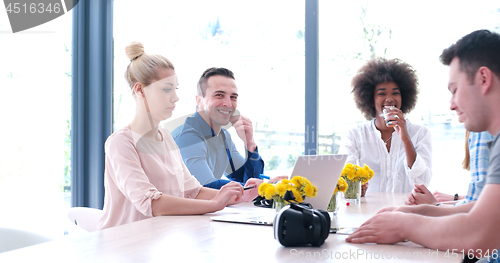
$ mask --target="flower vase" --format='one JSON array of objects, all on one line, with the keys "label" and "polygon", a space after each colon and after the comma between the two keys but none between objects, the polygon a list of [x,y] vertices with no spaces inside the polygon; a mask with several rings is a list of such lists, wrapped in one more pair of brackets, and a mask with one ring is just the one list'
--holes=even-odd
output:
[{"label": "flower vase", "polygon": [[277,211],[275,212],[279,212],[282,208],[286,206],[285,201],[283,200],[273,200],[273,204],[272,207]]},{"label": "flower vase", "polygon": [[347,182],[348,186],[344,195],[345,197],[346,202],[348,202],[351,204],[358,203],[360,202],[361,192],[361,180],[353,181],[348,179],[344,180]]},{"label": "flower vase", "polygon": [[339,208],[340,202],[340,192],[338,192],[333,195],[332,196],[329,204],[327,208],[328,213],[329,212],[333,212],[333,214],[336,214]]}]

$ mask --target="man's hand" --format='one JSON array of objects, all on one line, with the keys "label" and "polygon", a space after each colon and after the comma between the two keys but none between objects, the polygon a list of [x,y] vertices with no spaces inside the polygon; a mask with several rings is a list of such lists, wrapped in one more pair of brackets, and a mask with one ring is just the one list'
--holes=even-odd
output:
[{"label": "man's hand", "polygon": [[354,243],[368,243],[391,244],[403,241],[405,240],[404,234],[402,230],[404,230],[405,214],[401,212],[391,212],[386,212],[377,214],[367,221],[358,229],[353,233],[347,237],[346,241]]},{"label": "man's hand", "polygon": [[251,201],[257,197],[258,195],[258,188],[259,186],[263,181],[259,179],[255,178],[251,178],[249,179],[248,179],[244,187],[246,188],[249,187],[253,187],[254,185],[254,188],[246,190],[244,190],[241,199],[242,202],[247,202]]},{"label": "man's hand", "polygon": [[268,182],[271,183],[276,183],[284,179],[288,179],[289,177],[285,175],[281,175],[283,176],[277,176],[270,178]]},{"label": "man's hand", "polygon": [[230,119],[230,121],[235,129],[239,137],[244,141],[246,149],[250,152],[253,153],[257,147],[255,141],[254,143],[253,134],[253,126],[251,120],[241,115],[233,115]]}]

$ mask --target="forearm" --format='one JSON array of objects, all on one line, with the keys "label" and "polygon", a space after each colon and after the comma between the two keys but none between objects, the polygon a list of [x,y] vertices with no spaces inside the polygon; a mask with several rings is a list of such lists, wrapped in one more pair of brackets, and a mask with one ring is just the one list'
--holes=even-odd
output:
[{"label": "forearm", "polygon": [[196,133],[192,132],[184,133],[180,137],[176,138],[176,142],[178,145],[181,153],[182,159],[185,165],[188,169],[191,174],[203,185],[204,185],[217,179],[214,175],[214,167],[209,165],[207,158],[208,154],[208,150],[204,142],[204,139],[201,134]]},{"label": "forearm", "polygon": [[[219,190],[209,188],[205,187],[202,187],[199,193],[196,198],[196,199],[205,200],[211,200],[215,198],[219,192]],[[236,197],[234,197],[229,201],[227,205],[231,205],[239,203],[240,202],[235,201]]]},{"label": "forearm", "polygon": [[205,200],[210,200],[214,198],[217,195],[218,191],[218,190],[213,189],[205,187],[202,187],[199,192],[197,196],[196,195],[196,199]]},{"label": "forearm", "polygon": [[[152,210],[153,216],[170,215],[198,215],[217,211],[222,209],[225,207],[216,203],[212,200],[198,199],[198,197],[204,190],[209,188],[202,188],[196,199],[185,198],[181,197],[172,196],[164,194],[159,198],[152,201]],[[204,197],[209,197],[213,193],[208,192],[201,195]],[[212,190],[217,192],[217,190],[209,189]]]},{"label": "forearm", "polygon": [[407,138],[409,139],[403,141],[404,146],[405,150],[406,158],[408,167],[411,168],[415,162],[417,154],[413,144],[410,138]]},{"label": "forearm", "polygon": [[235,165],[238,165],[238,162],[242,164],[240,168],[228,175],[227,174],[227,178],[233,181],[239,182],[244,185],[250,178],[259,178],[259,175],[263,173],[264,169],[264,163],[258,152],[257,148],[253,153],[247,152],[248,158],[246,159],[237,152],[233,152],[234,159],[235,161]]},{"label": "forearm", "polygon": [[259,178],[260,175],[263,174],[265,165],[257,149],[254,153],[250,153],[250,155],[244,166],[245,166],[244,175],[244,181],[246,182],[251,178]]},{"label": "forearm", "polygon": [[359,150],[360,152],[360,150],[356,143],[356,138],[354,135],[352,130],[351,130],[345,135],[347,136],[343,136],[339,150],[339,154],[347,154],[347,158],[346,163],[356,164],[359,162],[357,162],[360,158]]},{"label": "forearm", "polygon": [[226,184],[230,182],[231,182],[231,180],[219,179],[210,183],[205,184],[204,187],[215,189],[219,189]]},{"label": "forearm", "polygon": [[256,143],[252,140],[250,141],[245,144],[245,148],[251,153],[253,153],[257,147]]},{"label": "forearm", "polygon": [[488,250],[490,254],[495,249],[500,248],[500,236],[496,233],[500,232],[500,225],[497,220],[500,216],[500,210],[496,209],[500,192],[500,184],[490,184],[485,186],[478,201],[465,204],[460,206],[451,207],[448,209],[459,209],[456,211],[467,211],[467,213],[457,213],[453,215],[437,217],[429,217],[413,214],[404,214],[405,218],[401,221],[404,225],[402,230],[406,238],[414,242],[430,248],[435,248],[445,250],[450,249],[456,249],[459,251],[463,249],[467,251],[472,250],[476,253],[481,252],[485,254]]},{"label": "forearm", "polygon": [[390,209],[380,212],[367,221],[356,231],[348,237],[345,241],[356,243],[378,243],[385,244],[401,242],[406,239],[429,248],[461,252],[462,250],[466,253],[472,252],[477,256],[481,256],[487,253],[492,253],[500,247],[500,225],[497,220],[500,216],[500,211],[497,207],[500,196],[500,184],[490,184],[485,186],[478,201],[474,204],[445,208],[447,212],[456,212],[452,214],[443,216],[426,216],[415,213],[410,209],[392,212]]},{"label": "forearm", "polygon": [[203,185],[205,185],[218,179],[214,176],[214,174],[213,167],[210,167],[207,161],[206,157],[197,156],[193,156],[184,160],[186,166],[191,174]]},{"label": "forearm", "polygon": [[402,226],[403,235],[409,240],[413,242],[432,249],[448,250],[457,249],[457,252],[463,249],[466,250],[471,247],[464,241],[471,237],[470,236],[472,231],[467,227],[456,227],[464,224],[468,219],[468,215],[464,213],[450,216],[436,217],[429,217],[413,214],[407,214],[405,219],[402,223],[403,227]]},{"label": "forearm", "polygon": [[407,219],[403,222],[404,226],[403,229],[407,232],[403,235],[409,240],[428,248],[449,251],[455,250],[458,254],[463,250],[465,254],[472,253],[480,257],[488,252],[490,254],[499,248],[498,238],[490,238],[495,235],[495,230],[484,226],[481,222],[489,219],[479,219],[470,213],[461,213],[455,215],[440,217],[427,217],[416,215],[408,214]]},{"label": "forearm", "polygon": [[[424,204],[416,206],[408,207],[406,208],[411,210],[409,211],[403,211],[405,212],[409,212],[414,214],[432,217],[438,217],[445,216],[462,213],[468,213],[474,205],[474,202],[470,202],[465,204],[457,206],[446,205],[442,205],[438,206]],[[403,208],[405,207],[400,207]]]}]

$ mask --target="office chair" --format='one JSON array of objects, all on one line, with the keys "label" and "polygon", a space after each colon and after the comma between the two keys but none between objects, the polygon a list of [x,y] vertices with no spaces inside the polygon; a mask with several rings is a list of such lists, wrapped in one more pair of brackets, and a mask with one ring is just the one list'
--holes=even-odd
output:
[{"label": "office chair", "polygon": [[68,233],[71,234],[75,232],[85,233],[96,231],[98,222],[100,218],[103,214],[103,210],[93,208],[83,207],[74,207],[69,209],[67,213],[67,217],[71,223],[72,226],[76,226],[79,230],[73,228],[68,230]]}]

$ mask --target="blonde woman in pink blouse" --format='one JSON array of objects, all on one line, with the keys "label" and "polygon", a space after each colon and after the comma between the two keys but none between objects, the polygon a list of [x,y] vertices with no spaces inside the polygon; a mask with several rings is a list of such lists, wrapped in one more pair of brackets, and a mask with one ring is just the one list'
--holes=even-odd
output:
[{"label": "blonde woman in pink blouse", "polygon": [[[254,199],[257,195],[257,187],[244,191],[241,184],[233,182],[217,190],[203,187],[189,171],[183,162],[178,148],[171,135],[167,131],[158,128],[160,122],[172,116],[175,104],[179,100],[176,93],[178,83],[173,64],[163,56],[145,53],[142,43],[132,42],[126,49],[126,53],[131,61],[126,71],[125,76],[133,93],[136,104],[136,110],[135,117],[129,125],[115,132],[109,136],[105,144],[105,186],[104,215],[99,221],[98,228],[103,229],[161,215],[180,215],[201,214],[218,211],[229,205]],[[260,180],[254,179],[247,182],[246,187],[260,184]]]}]

